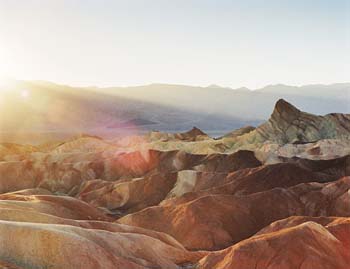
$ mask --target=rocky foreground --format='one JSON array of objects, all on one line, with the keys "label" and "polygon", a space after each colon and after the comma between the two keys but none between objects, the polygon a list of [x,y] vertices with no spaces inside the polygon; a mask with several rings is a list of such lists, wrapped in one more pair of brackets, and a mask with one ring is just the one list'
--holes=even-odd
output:
[{"label": "rocky foreground", "polygon": [[268,121],[257,128],[247,127],[232,132],[218,139],[211,138],[197,128],[185,133],[175,134],[152,132],[147,135],[107,140],[85,135],[66,141],[60,141],[34,146],[4,143],[0,145],[0,268],[74,268],[90,269],[100,268],[143,269],[148,268],[181,269],[267,269],[293,268],[310,269],[321,268],[348,269],[350,264],[350,115],[336,114],[317,116],[302,112],[285,101],[280,99]]}]

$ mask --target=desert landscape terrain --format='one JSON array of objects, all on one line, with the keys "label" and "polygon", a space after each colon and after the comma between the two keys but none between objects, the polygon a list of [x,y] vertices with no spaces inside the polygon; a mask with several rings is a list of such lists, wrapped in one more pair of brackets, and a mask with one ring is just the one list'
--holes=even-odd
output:
[{"label": "desert landscape terrain", "polygon": [[273,1],[247,0],[0,0],[0,269],[350,269],[350,0],[295,0]]},{"label": "desert landscape terrain", "polygon": [[0,145],[0,268],[76,268],[93,269],[97,268],[232,269],[250,268],[269,269],[293,268],[313,269],[317,268],[342,269],[350,267],[350,115],[335,113],[319,116],[303,112],[282,98],[276,103],[269,119],[257,127],[249,126],[235,130],[217,138],[212,138],[196,127],[184,133],[167,133],[154,130],[144,134],[108,139],[85,134],[65,140],[33,145],[6,142]]}]

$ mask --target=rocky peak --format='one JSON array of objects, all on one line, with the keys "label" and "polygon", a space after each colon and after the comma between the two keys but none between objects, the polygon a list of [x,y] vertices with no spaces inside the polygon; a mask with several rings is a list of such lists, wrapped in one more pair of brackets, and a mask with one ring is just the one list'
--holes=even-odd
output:
[{"label": "rocky peak", "polygon": [[279,99],[276,103],[272,114],[270,119],[271,119],[277,122],[284,121],[288,121],[288,122],[292,121],[298,117],[300,115],[301,111],[294,106],[283,99]]},{"label": "rocky peak", "polygon": [[331,114],[323,116],[318,116],[301,111],[283,99],[279,99],[277,102],[269,120],[265,123],[259,126],[256,130],[252,132],[251,136],[255,136],[255,141],[265,141],[267,140],[282,144],[291,143],[307,143],[317,141],[321,139],[327,139],[348,138],[350,134],[348,126],[349,126],[350,119],[349,115],[343,114]]},{"label": "rocky peak", "polygon": [[194,126],[192,129],[187,132],[187,134],[195,136],[202,135],[206,135],[206,133],[205,133],[200,129]]},{"label": "rocky peak", "polygon": [[176,137],[177,138],[181,140],[191,141],[195,141],[198,139],[204,139],[209,138],[209,136],[197,127],[193,127],[192,129],[186,132],[177,134],[175,135]]}]

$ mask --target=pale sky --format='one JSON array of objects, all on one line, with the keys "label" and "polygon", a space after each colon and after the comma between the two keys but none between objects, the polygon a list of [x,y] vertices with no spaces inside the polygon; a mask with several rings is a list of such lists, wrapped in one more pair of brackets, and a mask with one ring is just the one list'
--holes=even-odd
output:
[{"label": "pale sky", "polygon": [[320,83],[350,82],[350,1],[346,0],[266,0],[262,1],[254,0],[235,1],[217,0],[208,1],[204,0],[127,0],[123,1],[91,0],[0,0],[0,75],[21,79],[49,80],[54,82],[75,85],[121,86],[157,83],[170,83],[206,86],[210,84],[217,84],[234,88],[244,86],[255,89],[270,84],[282,83],[293,85]]}]

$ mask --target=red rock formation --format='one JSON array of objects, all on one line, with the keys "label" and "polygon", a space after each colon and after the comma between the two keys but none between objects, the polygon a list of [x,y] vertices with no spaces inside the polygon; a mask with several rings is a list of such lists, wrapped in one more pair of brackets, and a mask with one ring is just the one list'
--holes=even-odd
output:
[{"label": "red rock formation", "polygon": [[272,222],[292,215],[327,216],[350,216],[350,206],[348,192],[350,188],[350,177],[345,177],[335,182],[329,183],[306,183],[287,188],[277,188],[245,196],[236,196],[219,194],[213,195],[207,195],[188,201],[149,208],[139,212],[131,214],[119,219],[120,223],[141,227],[148,229],[164,232],[173,236],[188,249],[203,249],[210,250],[221,249],[248,237]]},{"label": "red rock formation", "polygon": [[43,224],[5,221],[0,221],[0,232],[1,244],[6,247],[0,247],[0,259],[12,265],[27,268],[85,268],[89,269],[104,268],[126,268],[130,269],[163,268],[176,269],[182,264],[193,264],[204,255],[200,253],[192,253],[180,248],[169,245],[154,238],[140,234],[127,232],[113,232],[96,229],[87,229],[66,225]]},{"label": "red rock formation", "polygon": [[350,246],[349,242],[350,234],[350,219],[335,220],[333,224],[329,224],[325,227],[313,221],[308,221],[286,228],[282,228],[278,230],[252,237],[222,251],[211,253],[200,261],[197,268],[204,269],[231,269],[252,268],[263,269],[267,268],[276,269],[290,269],[299,268],[312,269],[316,268],[345,269],[349,267],[350,255]]}]

